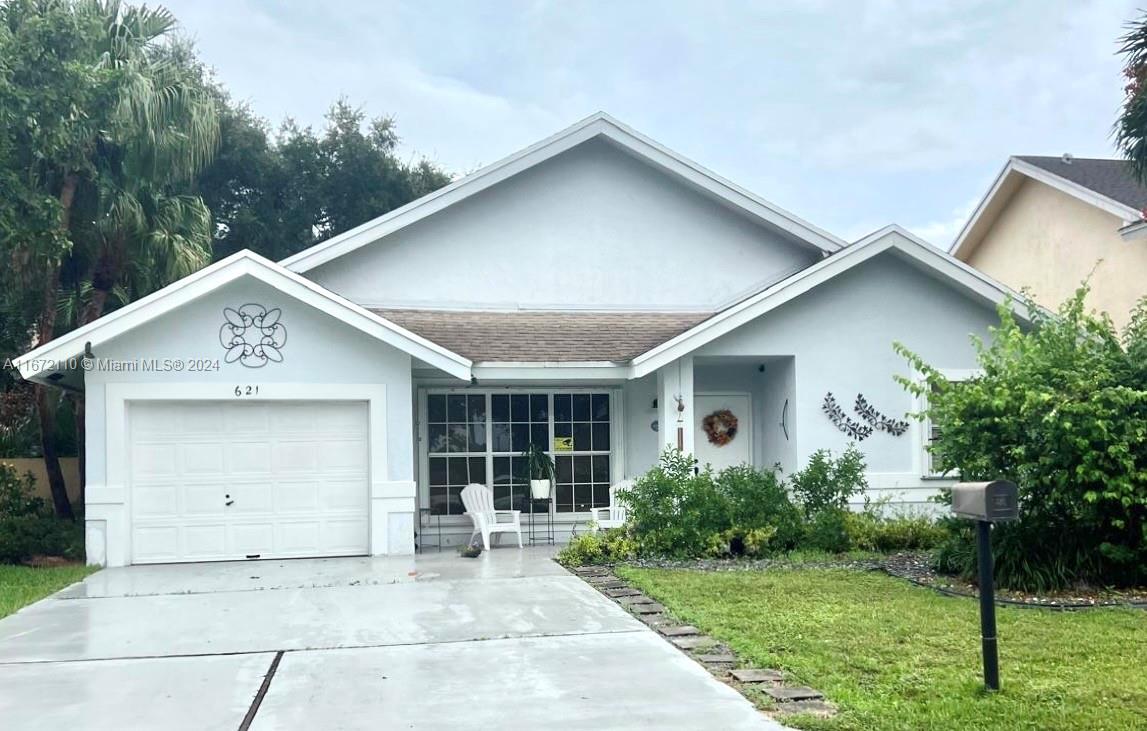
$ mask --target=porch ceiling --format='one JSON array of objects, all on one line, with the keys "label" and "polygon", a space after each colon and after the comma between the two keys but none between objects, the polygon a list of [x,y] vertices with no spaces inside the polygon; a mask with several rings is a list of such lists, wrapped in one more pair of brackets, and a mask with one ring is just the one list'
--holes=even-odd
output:
[{"label": "porch ceiling", "polygon": [[713,313],[679,312],[476,312],[389,309],[373,311],[378,315],[445,348],[476,362],[607,362],[624,363],[711,317]]}]

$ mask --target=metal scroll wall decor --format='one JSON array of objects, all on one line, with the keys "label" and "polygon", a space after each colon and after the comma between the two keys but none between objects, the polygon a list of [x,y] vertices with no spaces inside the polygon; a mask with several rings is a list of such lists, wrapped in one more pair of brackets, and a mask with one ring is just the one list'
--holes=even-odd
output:
[{"label": "metal scroll wall decor", "polygon": [[848,417],[836,401],[832,393],[828,392],[825,397],[822,407],[823,411],[838,429],[852,438],[862,441],[872,434],[873,426],[854,421]]},{"label": "metal scroll wall decor", "polygon": [[864,423],[855,421],[848,417],[836,401],[832,393],[827,392],[821,409],[839,430],[858,441],[862,441],[878,430],[897,436],[903,435],[908,429],[909,425],[907,421],[893,419],[882,414],[865,399],[862,394],[858,394],[853,408]]},{"label": "metal scroll wall decor", "polygon": [[860,417],[875,429],[886,432],[894,436],[902,436],[908,429],[909,425],[907,421],[893,419],[884,415],[866,401],[862,394],[858,394],[853,408]]},{"label": "metal scroll wall decor", "polygon": [[286,342],[287,332],[280,320],[282,312],[279,308],[268,310],[261,304],[247,303],[237,309],[223,308],[225,321],[219,332],[220,343],[226,351],[225,362],[238,362],[247,368],[261,368],[269,362],[280,362],[284,359],[281,350]]}]

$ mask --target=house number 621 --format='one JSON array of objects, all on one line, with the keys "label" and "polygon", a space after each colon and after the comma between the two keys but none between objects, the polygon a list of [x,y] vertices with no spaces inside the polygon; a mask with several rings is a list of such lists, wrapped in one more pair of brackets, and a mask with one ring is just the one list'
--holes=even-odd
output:
[{"label": "house number 621", "polygon": [[246,386],[236,386],[234,390],[234,395],[237,397],[254,396],[259,394],[259,385],[248,385]]}]

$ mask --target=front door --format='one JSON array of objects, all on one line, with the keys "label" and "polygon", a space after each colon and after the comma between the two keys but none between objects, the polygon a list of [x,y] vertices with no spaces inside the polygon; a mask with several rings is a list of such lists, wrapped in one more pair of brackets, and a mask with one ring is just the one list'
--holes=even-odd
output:
[{"label": "front door", "polygon": [[695,455],[700,465],[710,464],[715,471],[739,464],[752,464],[752,431],[751,396],[747,393],[729,393],[725,394],[697,394],[694,398],[694,445]]}]

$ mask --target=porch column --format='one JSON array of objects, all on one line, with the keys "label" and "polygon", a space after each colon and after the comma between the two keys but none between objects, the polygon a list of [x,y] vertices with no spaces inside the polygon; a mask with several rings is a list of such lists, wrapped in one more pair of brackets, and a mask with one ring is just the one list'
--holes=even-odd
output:
[{"label": "porch column", "polygon": [[679,448],[685,453],[694,454],[694,427],[695,417],[693,413],[694,393],[694,368],[692,356],[685,356],[657,370],[658,395],[659,443],[659,451],[663,451],[666,447]]}]

